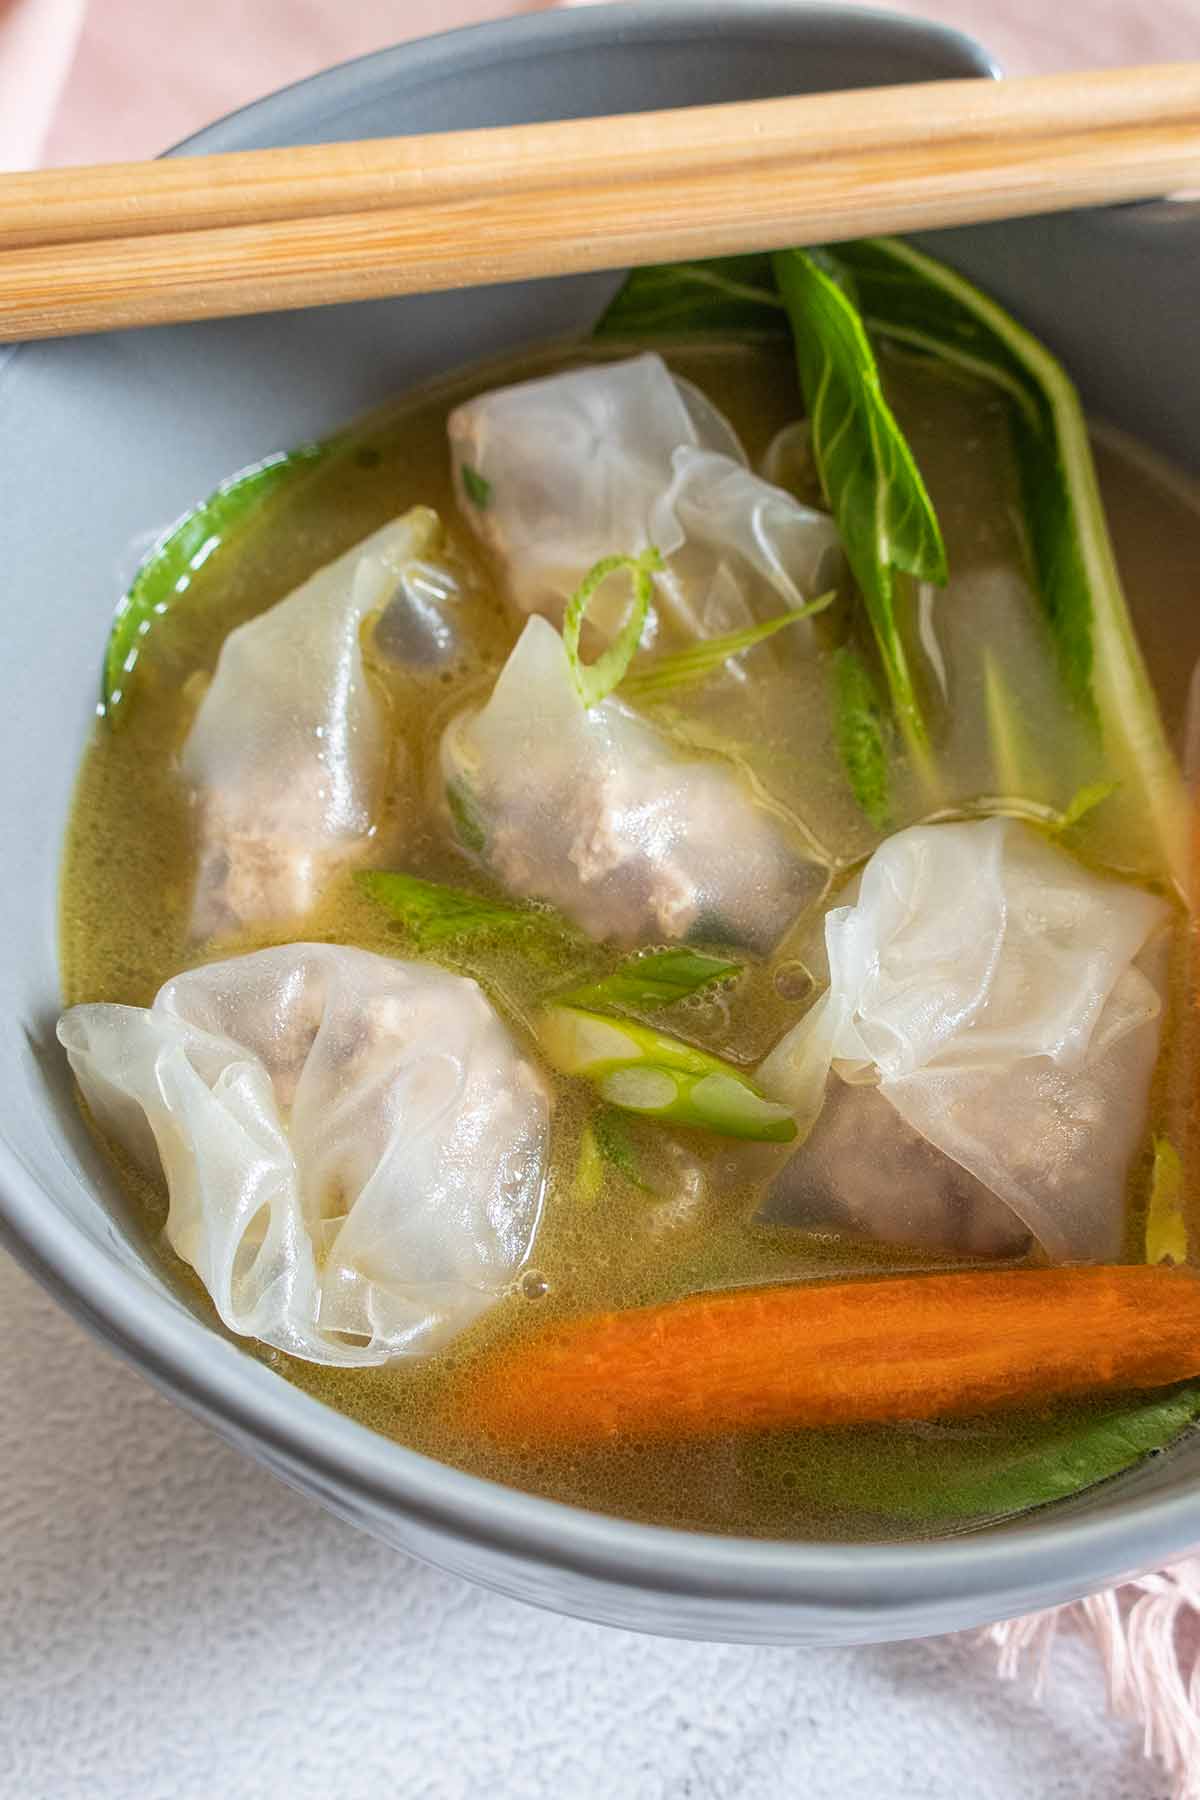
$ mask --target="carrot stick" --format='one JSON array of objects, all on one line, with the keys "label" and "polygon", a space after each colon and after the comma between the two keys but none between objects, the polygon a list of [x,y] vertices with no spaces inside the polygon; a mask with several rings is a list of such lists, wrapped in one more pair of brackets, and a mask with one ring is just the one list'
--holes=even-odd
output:
[{"label": "carrot stick", "polygon": [[654,1307],[586,1316],[546,1329],[528,1341],[484,1357],[460,1393],[460,1418],[502,1442],[583,1446],[621,1438],[679,1440],[723,1433],[969,1415],[1072,1394],[1161,1386],[1200,1375],[1200,1277],[1188,1270],[1141,1266],[1075,1267],[949,1273],[720,1291]]}]

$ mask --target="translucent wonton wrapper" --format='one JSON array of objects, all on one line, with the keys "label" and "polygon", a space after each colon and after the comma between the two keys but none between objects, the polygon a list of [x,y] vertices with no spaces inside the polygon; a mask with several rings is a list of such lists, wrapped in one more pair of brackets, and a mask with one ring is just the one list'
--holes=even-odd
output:
[{"label": "translucent wonton wrapper", "polygon": [[371,690],[363,664],[359,635],[365,618],[387,605],[410,570],[440,539],[440,522],[428,508],[415,508],[322,569],[277,605],[229,634],[183,749],[181,767],[197,798],[199,858],[191,927],[198,938],[256,922],[285,922],[309,911],[325,878],[338,866],[366,855],[387,781],[390,740],[383,703]]},{"label": "translucent wonton wrapper", "polygon": [[543,1086],[474,982],[433,967],[330,945],[298,943],[202,967],[167,982],[149,1009],[100,1004],[76,1006],[63,1015],[58,1031],[88,1105],[101,1126],[151,1168],[160,1159],[169,1188],[168,1243],[198,1273],[228,1328],[315,1363],[360,1366],[437,1349],[476,1318],[508,1285],[529,1250],[541,1207],[549,1107]]},{"label": "translucent wonton wrapper", "polygon": [[847,1082],[834,1074],[829,1082],[821,1112],[801,1150],[791,1156],[771,1185],[761,1215],[764,1222],[814,1230],[833,1230],[878,1242],[974,1257],[1014,1255],[1028,1246],[1030,1234],[1010,1208],[973,1175],[911,1128],[875,1085]]},{"label": "translucent wonton wrapper", "polygon": [[[519,610],[560,618],[563,604],[595,562],[612,553],[635,554],[653,543],[670,562],[657,581],[657,606],[691,637],[722,634],[802,603],[827,587],[838,566],[838,537],[832,521],[752,473],[732,427],[692,384],[672,376],[660,357],[649,352],[628,360],[588,366],[486,393],[456,409],[449,419],[450,441],[463,512],[505,565],[511,596]],[[615,633],[625,606],[615,593],[599,593],[588,618],[606,637]]]},{"label": "translucent wonton wrapper", "polygon": [[823,887],[825,872],[806,860],[781,818],[756,801],[746,779],[727,761],[684,759],[668,739],[615,698],[585,710],[576,690],[560,635],[545,619],[529,619],[484,708],[458,717],[442,736],[440,770],[455,830],[510,893],[551,902],[595,939],[636,944],[701,934],[767,950]]},{"label": "translucent wonton wrapper", "polygon": [[[911,828],[886,841],[866,865],[856,903],[830,911],[825,924],[831,986],[816,1006],[779,1044],[759,1072],[765,1090],[795,1108],[803,1130],[818,1119],[831,1071],[848,1083],[874,1083],[905,1125],[1002,1199],[1055,1259],[1103,1259],[1121,1251],[1126,1180],[1146,1123],[1149,1085],[1157,1054],[1161,1007],[1159,981],[1167,906],[1140,889],[1092,874],[1024,824],[997,819]],[[821,1152],[816,1132],[790,1165],[795,1181]],[[882,1152],[877,1131],[861,1133],[863,1157],[878,1164]],[[875,1235],[897,1235],[883,1215],[874,1224]],[[879,1213],[889,1211],[888,1193],[875,1182]],[[849,1190],[856,1179],[842,1161],[838,1177]]]}]

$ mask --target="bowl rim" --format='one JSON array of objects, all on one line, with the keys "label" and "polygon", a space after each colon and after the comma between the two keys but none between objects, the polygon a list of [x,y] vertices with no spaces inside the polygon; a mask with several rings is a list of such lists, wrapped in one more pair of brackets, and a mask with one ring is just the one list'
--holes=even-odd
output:
[{"label": "bowl rim", "polygon": [[[341,1414],[280,1377],[124,1263],[94,1247],[7,1141],[0,1138],[0,1240],[56,1298],[160,1387],[233,1440],[266,1449],[272,1467],[345,1503],[348,1496],[385,1515],[406,1517],[461,1541],[617,1588],[766,1610],[827,1609],[829,1615],[861,1614],[874,1637],[890,1615],[901,1631],[906,1618],[961,1610],[964,1594],[980,1620],[1081,1594],[1184,1553],[1200,1536],[1200,1506],[1187,1492],[1133,1497],[1087,1516],[1046,1511],[954,1536],[900,1543],[760,1540],[636,1522],[533,1495],[440,1463]],[[248,128],[258,142],[305,120],[306,129],[318,129],[370,86],[420,85],[439,69],[519,61],[620,39],[665,42],[716,34],[786,38],[827,31],[902,44],[939,43],[986,77],[1000,72],[988,54],[961,31],[877,10],[762,0],[681,7],[671,0],[520,15],[379,50],[306,78],[231,113],[175,146],[171,154],[237,149]]]}]

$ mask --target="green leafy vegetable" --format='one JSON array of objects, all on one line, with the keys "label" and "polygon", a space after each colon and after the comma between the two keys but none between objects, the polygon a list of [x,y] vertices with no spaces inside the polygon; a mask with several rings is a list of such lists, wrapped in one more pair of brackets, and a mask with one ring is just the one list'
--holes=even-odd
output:
[{"label": "green leafy vegetable", "polygon": [[876,638],[896,715],[911,744],[925,742],[925,727],[895,612],[895,576],[898,571],[939,584],[947,580],[946,554],[938,522],[910,448],[886,401],[874,352],[834,254],[793,250],[776,253],[772,268],[791,321],[798,368],[811,423],[813,456]]},{"label": "green leafy vegetable", "polygon": [[593,1122],[589,1121],[584,1127],[581,1136],[573,1186],[574,1198],[589,1203],[598,1197],[603,1186],[604,1172],[604,1160],[600,1151]]},{"label": "green leafy vegetable", "polygon": [[[1071,381],[1053,356],[998,306],[952,270],[897,240],[877,239],[839,245],[832,251],[784,251],[771,258],[737,258],[635,271],[600,322],[602,336],[734,332],[783,337],[779,293],[786,301],[813,423],[824,414],[826,430],[814,435],[814,452],[875,628],[899,719],[912,746],[914,696],[889,597],[892,569],[937,581],[941,542],[924,490],[889,413],[881,409],[872,341],[883,341],[948,364],[992,386],[1007,402],[1032,576],[1068,699],[1103,739],[1103,754],[1144,821],[1155,862],[1186,890],[1186,801],[1124,600],[1099,493],[1084,417]],[[990,720],[1000,698],[993,680],[986,690]],[[1022,791],[1007,775],[1001,744],[999,772],[1014,796]],[[873,486],[882,504],[876,513],[869,498]]]},{"label": "green leafy vegetable", "polygon": [[332,444],[309,444],[289,453],[277,453],[227,479],[199,506],[179,520],[145,558],[130,587],[117,606],[102,669],[101,711],[114,728],[124,719],[137,661],[155,621],[176,606],[210,556],[242,531],[266,501],[329,454]]},{"label": "green leafy vegetable", "polygon": [[879,830],[888,825],[890,812],[888,756],[883,713],[870,673],[858,652],[846,644],[835,651],[833,665],[834,725],[838,752],[860,809]]},{"label": "green leafy vegetable", "polygon": [[641,1174],[639,1158],[630,1129],[628,1117],[614,1107],[605,1105],[599,1108],[591,1122],[591,1130],[598,1153],[628,1181],[642,1192],[653,1194],[657,1191]]},{"label": "green leafy vegetable", "polygon": [[487,841],[487,833],[469,790],[463,782],[451,780],[446,785],[445,794],[447,806],[450,813],[455,835],[464,848],[475,853],[483,852]]},{"label": "green leafy vegetable", "polygon": [[1162,865],[1183,888],[1186,884],[1185,798],[1123,594],[1101,500],[1084,415],[1073,385],[1057,360],[994,302],[952,270],[898,240],[880,239],[838,246],[838,263],[853,283],[867,329],[876,336],[959,367],[994,386],[1007,399],[1035,584],[1052,636],[1064,688],[1080,714],[1097,726],[1110,765],[1131,772],[1144,801]]},{"label": "green leafy vegetable", "polygon": [[658,1192],[641,1174],[638,1154],[631,1134],[628,1116],[611,1106],[602,1105],[583,1128],[574,1181],[574,1196],[587,1202],[596,1199],[603,1188],[605,1163],[615,1170],[624,1180],[645,1194],[654,1195]]},{"label": "green leafy vegetable", "polygon": [[765,1482],[785,1479],[790,1497],[931,1524],[1003,1517],[1067,1497],[1115,1475],[1168,1445],[1200,1417],[1200,1386],[1191,1385],[1167,1394],[1093,1404],[1086,1409],[1056,1407],[1040,1418],[990,1419],[975,1426],[927,1427],[905,1431],[859,1430],[852,1441],[845,1433],[805,1432],[754,1450],[756,1478]]},{"label": "green leafy vegetable", "polygon": [[499,934],[547,932],[564,937],[571,935],[571,928],[556,914],[537,908],[508,906],[453,887],[398,872],[371,870],[359,872],[355,878],[359,886],[404,925],[422,950],[457,940]]},{"label": "green leafy vegetable", "polygon": [[[614,555],[597,562],[584,578],[566,606],[562,634],[575,685],[586,709],[599,704],[623,679],[640,641],[652,594],[652,574],[663,566],[659,552],[652,546],[638,556]],[[625,622],[611,644],[590,664],[583,663],[580,654],[580,634],[588,606],[599,587],[614,574],[627,571],[632,579],[633,602]]]},{"label": "green leafy vegetable", "polygon": [[[894,709],[911,749],[923,756],[927,734],[895,609],[896,571],[939,583],[947,578],[945,550],[937,520],[910,449],[886,401],[873,350],[833,256],[825,252],[784,251],[772,257],[744,257],[635,270],[597,326],[598,336],[736,332],[787,339],[789,327],[810,417],[812,452],[826,498],[834,515],[877,642]],[[834,670],[837,738],[855,794],[876,825],[887,817],[887,752],[878,704],[863,665],[844,662]],[[632,699],[654,699],[656,669],[635,672],[626,687]]]},{"label": "green leafy vegetable", "polygon": [[1178,1264],[1186,1263],[1188,1254],[1188,1230],[1183,1208],[1183,1164],[1178,1152],[1168,1138],[1159,1134],[1154,1140],[1154,1156],[1151,1189],[1145,1228],[1145,1256],[1148,1263],[1172,1262]]},{"label": "green leafy vegetable", "polygon": [[741,974],[741,964],[682,947],[634,955],[612,973],[562,996],[562,1002],[577,1006],[622,1009],[629,1007],[646,1008],[673,1004],[717,982],[729,980]]},{"label": "green leafy vegetable", "polygon": [[490,503],[492,492],[492,484],[469,464],[463,461],[459,466],[464,491],[471,502],[478,510],[486,510]]},{"label": "green leafy vegetable", "polygon": [[832,590],[806,604],[742,631],[702,640],[673,655],[662,657],[626,675],[620,685],[620,696],[636,705],[654,701],[679,688],[705,679],[732,658],[765,641],[785,627],[826,610],[836,599],[836,591]]},{"label": "green leafy vegetable", "polygon": [[786,314],[776,289],[769,255],[746,255],[695,263],[660,265],[633,270],[595,328],[598,337],[629,339],[697,333],[735,335],[741,339],[754,335],[786,336]]},{"label": "green leafy vegetable", "polygon": [[796,1135],[796,1123],[787,1109],[768,1100],[751,1080],[732,1065],[649,1027],[563,1004],[552,1004],[543,1011],[537,1023],[538,1040],[547,1059],[560,1072],[594,1081],[602,1098],[620,1109],[707,1129],[724,1136],[787,1143]]},{"label": "green leafy vegetable", "polygon": [[1080,787],[1061,814],[1055,828],[1059,833],[1073,828],[1116,792],[1120,784],[1114,781],[1096,780]]}]

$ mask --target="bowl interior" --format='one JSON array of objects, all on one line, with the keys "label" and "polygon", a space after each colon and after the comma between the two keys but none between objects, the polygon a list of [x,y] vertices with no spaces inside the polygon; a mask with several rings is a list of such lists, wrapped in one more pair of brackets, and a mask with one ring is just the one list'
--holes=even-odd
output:
[{"label": "bowl interior", "polygon": [[[325,431],[435,373],[527,342],[587,329],[620,277],[602,275],[25,347],[0,361],[0,540],[5,546],[8,676],[0,726],[5,803],[0,822],[7,878],[0,886],[0,1218],[16,1252],[75,1309],[186,1403],[338,1510],[433,1560],[526,1597],[620,1622],[715,1635],[849,1640],[947,1628],[1079,1592],[1200,1540],[1200,1440],[1065,1509],[954,1542],[904,1548],[749,1545],[600,1520],[445,1471],[336,1417],[245,1356],[162,1281],[77,1115],[52,1030],[58,1007],[56,888],[60,843],[112,607],[149,539],[235,468]],[[439,129],[989,72],[983,53],[954,34],[856,10],[672,5],[605,9],[513,21],[401,48],[324,75],[213,126],[184,149],[208,151]],[[1012,307],[1066,359],[1092,409],[1200,471],[1200,415],[1193,401],[1200,208],[1164,204],[940,234],[933,247]]]}]

